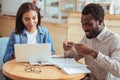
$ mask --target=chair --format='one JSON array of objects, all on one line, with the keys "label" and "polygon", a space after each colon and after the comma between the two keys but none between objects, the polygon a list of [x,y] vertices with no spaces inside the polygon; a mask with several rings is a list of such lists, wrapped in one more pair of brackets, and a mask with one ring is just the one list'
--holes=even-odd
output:
[{"label": "chair", "polygon": [[3,57],[6,49],[7,43],[9,38],[7,37],[0,37],[0,80],[3,80],[2,68],[3,62]]}]

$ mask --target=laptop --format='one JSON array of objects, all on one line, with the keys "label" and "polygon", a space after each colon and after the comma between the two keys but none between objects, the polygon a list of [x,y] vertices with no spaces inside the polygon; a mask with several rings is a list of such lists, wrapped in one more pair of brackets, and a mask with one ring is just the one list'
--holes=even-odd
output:
[{"label": "laptop", "polygon": [[16,44],[14,45],[15,53],[16,62],[34,62],[32,63],[39,62],[43,62],[41,61],[47,62],[45,61],[51,62],[52,61],[51,54],[51,45],[48,43],[44,43],[42,44]]}]

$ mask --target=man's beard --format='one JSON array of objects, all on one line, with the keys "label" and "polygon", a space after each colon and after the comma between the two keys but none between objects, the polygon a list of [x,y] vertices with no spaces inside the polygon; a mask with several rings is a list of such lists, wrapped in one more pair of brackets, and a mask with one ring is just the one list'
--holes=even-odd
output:
[{"label": "man's beard", "polygon": [[97,37],[100,32],[98,27],[97,27],[92,31],[87,31],[91,34],[89,35],[86,34],[86,36],[89,40],[90,39]]}]

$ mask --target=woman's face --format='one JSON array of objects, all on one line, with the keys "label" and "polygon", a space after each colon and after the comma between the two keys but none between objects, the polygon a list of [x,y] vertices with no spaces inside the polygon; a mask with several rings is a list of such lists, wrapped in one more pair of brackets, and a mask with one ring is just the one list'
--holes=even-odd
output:
[{"label": "woman's face", "polygon": [[31,10],[23,14],[22,19],[23,23],[25,26],[27,31],[29,32],[33,32],[37,30],[37,26],[36,26],[38,22],[38,15],[36,11],[35,10]]}]

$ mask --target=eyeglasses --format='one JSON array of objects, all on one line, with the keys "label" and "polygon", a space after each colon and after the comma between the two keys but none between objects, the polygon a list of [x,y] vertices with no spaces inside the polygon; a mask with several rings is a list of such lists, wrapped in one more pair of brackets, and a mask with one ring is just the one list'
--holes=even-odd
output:
[{"label": "eyeglasses", "polygon": [[33,72],[39,74],[37,73],[41,73],[41,70],[39,66],[31,65],[27,66],[26,65],[24,70],[27,72]]}]

